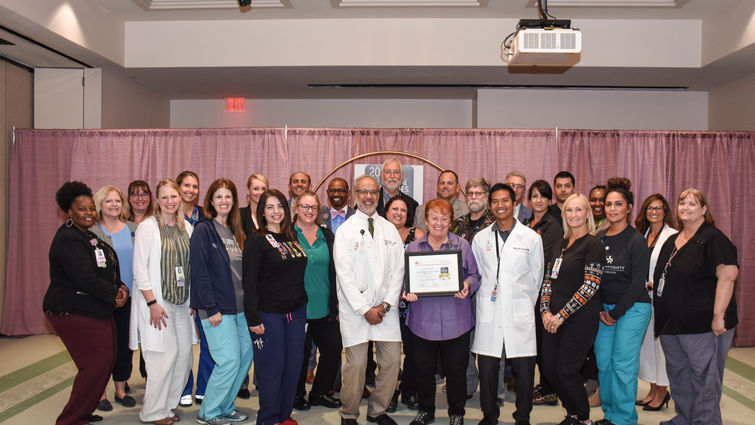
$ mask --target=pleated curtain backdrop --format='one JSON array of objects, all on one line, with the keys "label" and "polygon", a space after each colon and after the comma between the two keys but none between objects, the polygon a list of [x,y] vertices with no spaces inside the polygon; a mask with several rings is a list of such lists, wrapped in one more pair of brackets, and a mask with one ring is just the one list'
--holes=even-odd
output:
[{"label": "pleated curtain backdrop", "polygon": [[[755,204],[755,132],[618,131],[602,130],[424,129],[261,128],[257,129],[73,130],[16,130],[11,162],[8,260],[4,306],[0,331],[7,336],[50,333],[40,305],[49,282],[47,254],[53,235],[64,219],[53,198],[63,181],[82,180],[94,190],[105,184],[113,184],[125,190],[130,180],[144,179],[153,187],[161,178],[173,178],[184,169],[194,170],[200,178],[200,198],[213,179],[224,177],[234,180],[244,201],[246,179],[252,172],[267,175],[271,187],[287,193],[288,176],[295,171],[307,171],[315,185],[334,168],[357,155],[380,151],[399,151],[416,155],[457,172],[462,184],[472,177],[483,176],[493,183],[503,181],[509,170],[523,171],[529,183],[541,178],[550,182],[557,171],[570,170],[576,177],[576,190],[585,194],[591,187],[617,175],[630,178],[638,209],[643,199],[654,192],[662,193],[672,205],[683,188],[697,187],[707,195],[719,228],[731,238],[739,252],[740,272],[735,291],[741,320],[734,339],[737,346],[755,345],[755,294],[754,228]],[[423,186],[426,201],[434,197],[438,170],[426,165]],[[353,167],[349,164],[332,174],[353,181]],[[365,157],[358,163],[380,163],[391,155]],[[404,164],[424,164],[420,159],[399,157]],[[325,201],[325,183],[318,192]]]}]

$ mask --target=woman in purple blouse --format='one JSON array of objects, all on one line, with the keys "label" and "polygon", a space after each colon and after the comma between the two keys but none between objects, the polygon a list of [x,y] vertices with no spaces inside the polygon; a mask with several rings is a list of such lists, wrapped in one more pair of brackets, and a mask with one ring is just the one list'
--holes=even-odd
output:
[{"label": "woman in purple blouse", "polygon": [[470,333],[475,324],[470,297],[479,287],[479,275],[476,262],[468,242],[450,232],[449,227],[454,220],[452,205],[444,199],[436,199],[427,203],[425,210],[425,219],[429,232],[408,245],[406,252],[460,250],[462,254],[463,289],[452,296],[443,296],[419,298],[414,293],[404,293],[401,297],[409,303],[406,323],[412,334],[414,346],[416,378],[419,406],[418,413],[410,425],[425,425],[435,420],[435,374],[438,353],[447,379],[447,394],[449,421],[450,425],[463,425],[464,408],[466,400],[466,371],[469,355]]}]

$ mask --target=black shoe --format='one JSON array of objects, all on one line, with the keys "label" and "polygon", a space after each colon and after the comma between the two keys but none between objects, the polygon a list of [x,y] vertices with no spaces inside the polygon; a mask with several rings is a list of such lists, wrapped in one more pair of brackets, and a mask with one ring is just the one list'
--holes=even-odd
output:
[{"label": "black shoe", "polygon": [[434,414],[429,412],[419,410],[414,419],[411,421],[410,425],[427,425],[433,423],[435,420]]},{"label": "black shoe", "polygon": [[356,419],[346,419],[342,417],[341,418],[341,425],[358,425],[358,423]]},{"label": "black shoe", "polygon": [[379,425],[397,425],[397,423],[391,418],[386,414],[382,414],[375,417],[367,416],[367,421],[376,423]]},{"label": "black shoe", "polygon": [[240,398],[244,399],[248,399],[251,397],[250,390],[249,392],[248,388],[241,388],[238,392],[237,396]]},{"label": "black shoe", "polygon": [[328,408],[338,408],[342,406],[342,404],[340,400],[326,394],[319,395],[313,394],[310,391],[309,398],[309,404],[312,406],[322,406]]},{"label": "black shoe", "polygon": [[449,425],[464,425],[464,420],[462,415],[450,415],[449,420]]},{"label": "black shoe", "polygon": [[529,421],[516,420],[515,418],[515,425],[531,425]]},{"label": "black shoe", "polygon": [[418,400],[416,395],[412,395],[407,398],[402,398],[402,403],[405,404],[408,409],[413,410],[417,410],[418,408]]},{"label": "black shoe", "polygon": [[119,398],[117,395],[114,397],[114,401],[119,404],[125,407],[130,408],[135,406],[136,402],[134,398],[126,394],[123,398]]},{"label": "black shoe", "polygon": [[294,403],[294,409],[302,411],[305,410],[309,410],[311,406],[309,402],[302,396],[296,396]]},{"label": "black shoe", "polygon": [[99,415],[93,414],[91,415],[90,415],[88,419],[90,423],[94,422],[98,422],[103,420],[103,417]]},{"label": "black shoe", "polygon": [[110,401],[106,399],[102,399],[104,400],[100,400],[99,405],[98,403],[97,410],[98,410],[106,412],[109,412],[113,410],[113,407]]},{"label": "black shoe", "polygon": [[489,417],[484,416],[480,422],[479,421],[478,425],[497,425],[498,422],[497,419],[493,419]]},{"label": "black shoe", "polygon": [[647,411],[659,411],[662,409],[667,408],[670,400],[670,393],[667,392],[666,395],[661,403],[657,407],[653,406],[649,403],[645,404],[642,409],[642,410]]}]

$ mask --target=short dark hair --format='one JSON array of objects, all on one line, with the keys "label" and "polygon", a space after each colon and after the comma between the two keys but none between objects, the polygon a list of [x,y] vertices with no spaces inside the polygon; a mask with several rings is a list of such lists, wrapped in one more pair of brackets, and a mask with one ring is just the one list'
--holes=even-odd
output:
[{"label": "short dark hair", "polygon": [[516,197],[516,194],[513,188],[506,184],[502,183],[495,183],[491,188],[488,194],[488,204],[490,205],[492,202],[492,197],[493,193],[500,190],[504,190],[508,192],[512,201],[515,201]]},{"label": "short dark hair", "polygon": [[85,183],[77,181],[70,181],[63,184],[56,193],[56,201],[59,207],[63,212],[67,212],[71,207],[76,198],[80,196],[87,196],[91,198],[93,196],[92,191]]},{"label": "short dark hair", "polygon": [[444,170],[439,174],[438,181],[440,181],[441,176],[446,173],[450,173],[455,177],[457,185],[459,183],[459,179],[457,173],[454,171],[449,169],[445,169],[447,170]]},{"label": "short dark hair", "polygon": [[555,175],[553,183],[555,187],[556,181],[556,179],[561,178],[569,178],[571,181],[572,185],[575,185],[575,178],[571,172],[567,171],[560,171]]},{"label": "short dark hair", "polygon": [[533,191],[533,189],[537,189],[540,195],[552,201],[552,197],[553,193],[550,185],[547,181],[540,179],[533,182],[529,188],[528,193],[528,199],[531,199]]}]

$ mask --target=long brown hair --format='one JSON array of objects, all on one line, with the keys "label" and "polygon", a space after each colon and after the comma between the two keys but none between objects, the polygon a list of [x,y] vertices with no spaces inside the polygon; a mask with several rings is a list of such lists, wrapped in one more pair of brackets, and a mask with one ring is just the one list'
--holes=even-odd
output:
[{"label": "long brown hair", "polygon": [[268,233],[266,227],[268,223],[264,213],[267,199],[271,197],[277,198],[281,203],[284,210],[284,218],[280,225],[282,233],[287,240],[296,240],[296,235],[293,228],[290,209],[286,198],[283,193],[276,189],[269,189],[261,195],[258,203],[256,212],[259,226],[256,232],[263,237]]},{"label": "long brown hair", "polygon": [[655,201],[661,201],[664,214],[663,222],[672,228],[676,227],[671,216],[670,206],[664,196],[658,193],[656,193],[647,197],[642,204],[641,208],[635,222],[636,229],[643,234],[650,228],[650,223],[647,219],[647,209],[650,204]]},{"label": "long brown hair", "polygon": [[209,187],[206,195],[204,199],[204,213],[207,218],[216,218],[217,212],[211,201],[216,191],[222,188],[228,189],[232,194],[233,200],[233,204],[230,211],[227,223],[240,249],[243,250],[245,235],[241,222],[241,218],[238,205],[239,205],[237,189],[234,183],[230,179],[222,178],[214,181]]}]

